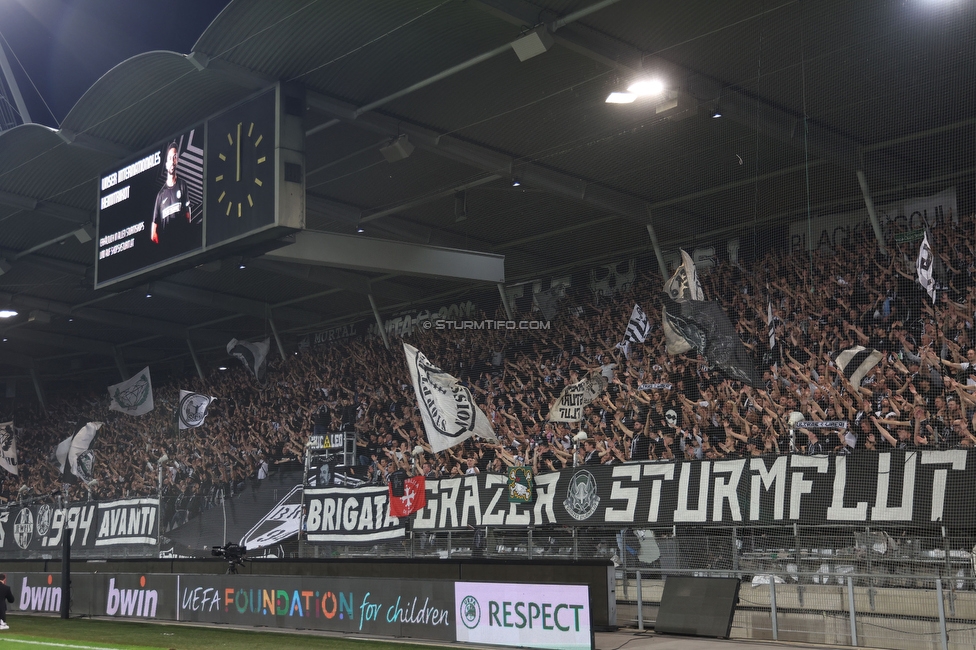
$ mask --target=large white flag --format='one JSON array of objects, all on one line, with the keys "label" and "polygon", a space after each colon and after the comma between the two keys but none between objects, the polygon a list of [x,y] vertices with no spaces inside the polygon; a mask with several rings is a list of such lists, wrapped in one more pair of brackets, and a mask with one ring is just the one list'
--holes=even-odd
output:
[{"label": "large white flag", "polygon": [[608,386],[608,379],[598,372],[593,372],[580,381],[565,387],[550,409],[548,417],[548,421],[561,422],[577,422],[583,420],[583,408],[599,396]]},{"label": "large white flag", "polygon": [[15,429],[12,422],[0,423],[0,467],[12,474],[18,475],[18,461]]},{"label": "large white flag", "polygon": [[179,429],[185,429],[197,427],[203,424],[206,416],[209,404],[217,398],[189,391],[180,390],[179,413]]},{"label": "large white flag", "polygon": [[436,453],[454,446],[473,436],[496,442],[497,438],[486,414],[477,406],[469,389],[459,383],[458,379],[443,371],[432,363],[425,355],[411,345],[404,343],[407,365],[431,448]]},{"label": "large white flag", "polygon": [[109,409],[135,416],[139,416],[152,411],[154,407],[150,371],[148,366],[129,379],[108,387],[108,391],[111,398]]},{"label": "large white flag", "polygon": [[78,480],[89,484],[93,479],[94,452],[89,448],[103,422],[88,422],[73,435],[68,437],[59,444],[55,452],[56,457],[60,471],[65,482],[74,482]]}]

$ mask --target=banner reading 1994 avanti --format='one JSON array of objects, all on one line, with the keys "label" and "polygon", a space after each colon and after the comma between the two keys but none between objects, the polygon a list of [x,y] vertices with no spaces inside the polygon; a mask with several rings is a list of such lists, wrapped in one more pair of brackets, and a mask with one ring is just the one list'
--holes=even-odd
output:
[{"label": "banner reading 1994 avanti", "polygon": [[112,554],[122,547],[153,547],[157,545],[158,521],[158,500],[154,498],[138,498],[103,502],[73,503],[62,509],[51,504],[36,504],[28,506],[11,506],[0,512],[0,553],[48,552],[61,547],[64,530],[70,531],[72,548],[80,550],[104,549],[107,554]]}]

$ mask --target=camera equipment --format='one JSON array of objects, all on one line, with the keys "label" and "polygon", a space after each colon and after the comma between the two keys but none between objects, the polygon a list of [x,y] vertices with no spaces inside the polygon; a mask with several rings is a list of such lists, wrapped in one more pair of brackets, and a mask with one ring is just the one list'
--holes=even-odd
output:
[{"label": "camera equipment", "polygon": [[244,566],[244,561],[247,551],[246,547],[233,542],[229,542],[223,546],[215,546],[211,547],[211,552],[212,556],[224,558],[228,563],[227,574],[237,574],[237,566]]}]

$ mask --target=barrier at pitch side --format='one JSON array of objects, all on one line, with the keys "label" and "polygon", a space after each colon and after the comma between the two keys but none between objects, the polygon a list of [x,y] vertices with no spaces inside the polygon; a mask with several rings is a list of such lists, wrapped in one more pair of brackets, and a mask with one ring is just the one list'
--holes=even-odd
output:
[{"label": "barrier at pitch side", "polygon": [[[526,647],[593,648],[589,587],[580,585],[552,585],[370,578],[227,575],[72,573],[72,615],[197,622],[330,631],[335,632]],[[57,573],[8,573],[8,582],[18,599],[12,610],[25,613],[51,613],[59,611],[64,596]]]}]

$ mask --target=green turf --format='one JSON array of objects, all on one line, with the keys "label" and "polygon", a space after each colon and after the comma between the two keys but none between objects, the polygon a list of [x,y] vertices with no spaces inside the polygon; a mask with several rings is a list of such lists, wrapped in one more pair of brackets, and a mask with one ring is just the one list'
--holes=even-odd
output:
[{"label": "green turf", "polygon": [[[0,633],[0,647],[4,650],[57,650],[65,646],[43,645],[47,643],[72,645],[80,648],[93,647],[133,650],[159,649],[192,650],[245,649],[250,650],[387,650],[408,645],[396,641],[382,642],[286,633],[174,625],[135,623],[108,620],[74,619],[63,620],[58,618],[21,615],[10,615],[8,619],[11,629]],[[433,650],[444,646],[429,646],[410,643],[408,647],[417,650]],[[18,639],[33,643],[17,643]]]}]

